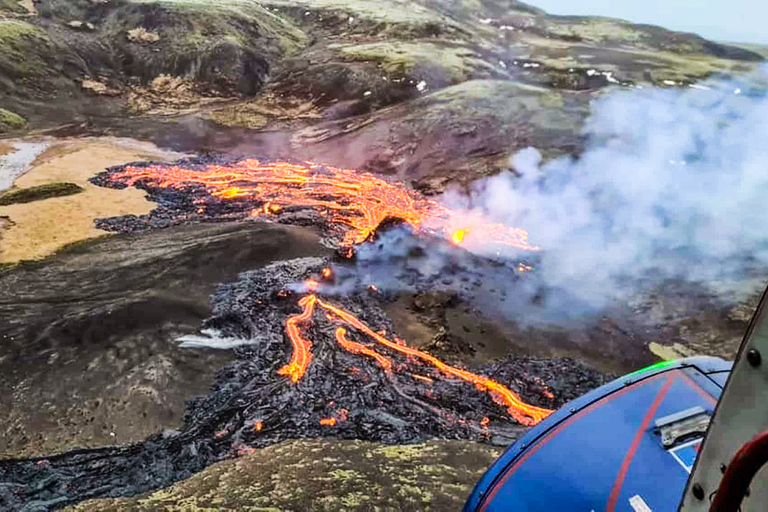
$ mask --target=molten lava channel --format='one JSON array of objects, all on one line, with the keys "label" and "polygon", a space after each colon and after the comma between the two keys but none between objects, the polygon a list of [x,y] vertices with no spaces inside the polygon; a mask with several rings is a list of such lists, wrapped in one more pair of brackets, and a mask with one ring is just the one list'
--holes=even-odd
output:
[{"label": "molten lava channel", "polygon": [[301,335],[298,324],[308,321],[312,317],[317,299],[316,295],[308,295],[300,299],[299,303],[304,309],[301,314],[289,317],[286,321],[286,331],[293,345],[293,353],[289,363],[278,370],[278,374],[290,377],[293,383],[298,382],[304,374],[312,358],[311,349],[312,343]]},{"label": "molten lava channel", "polygon": [[[551,410],[527,404],[515,393],[501,384],[489,378],[448,365],[437,358],[427,353],[389,339],[373,330],[351,313],[324,301],[314,294],[303,296],[299,303],[303,308],[303,313],[289,317],[286,323],[286,331],[293,346],[294,352],[290,363],[279,370],[280,375],[288,375],[295,384],[304,374],[311,359],[311,342],[302,336],[298,324],[309,321],[313,315],[316,305],[329,313],[330,317],[351,327],[382,345],[401,354],[417,359],[434,367],[449,377],[455,377],[473,384],[481,391],[489,392],[495,401],[505,406],[508,412],[515,420],[524,425],[535,425],[551,413]],[[388,358],[361,344],[347,340],[345,328],[339,326],[336,330],[336,339],[343,348],[353,354],[360,354],[373,358],[388,373],[392,372],[392,363]]]},{"label": "molten lava channel", "polygon": [[[416,228],[440,234],[455,244],[475,243],[500,245],[530,251],[539,249],[528,242],[528,234],[525,230],[491,222],[472,212],[451,210],[400,183],[391,183],[368,173],[310,163],[264,162],[254,159],[247,159],[231,164],[209,164],[199,168],[188,168],[180,165],[152,164],[145,166],[128,166],[109,175],[109,181],[131,186],[140,183],[153,187],[182,190],[202,190],[209,198],[222,201],[240,201],[250,205],[250,215],[254,217],[281,215],[289,208],[310,208],[316,211],[330,224],[344,231],[340,246],[344,248],[364,242],[386,218],[395,217]],[[198,212],[205,212],[205,205],[198,207]]]}]

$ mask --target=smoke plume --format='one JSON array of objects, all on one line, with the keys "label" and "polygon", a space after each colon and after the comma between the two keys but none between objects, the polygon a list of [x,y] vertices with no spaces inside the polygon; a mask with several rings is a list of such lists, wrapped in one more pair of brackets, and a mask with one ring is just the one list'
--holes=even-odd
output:
[{"label": "smoke plume", "polygon": [[755,274],[768,268],[768,98],[765,87],[768,68],[742,81],[713,81],[686,89],[637,89],[611,93],[596,101],[585,127],[587,150],[577,158],[565,157],[544,164],[538,151],[532,147],[519,152],[510,160],[513,170],[475,183],[469,194],[452,191],[443,198],[447,205],[490,216],[497,221],[529,230],[531,243],[541,246],[534,272],[543,287],[555,291],[547,297],[569,297],[568,304],[578,303],[584,313],[668,279],[682,279],[703,284],[719,293],[736,294],[755,291]]}]

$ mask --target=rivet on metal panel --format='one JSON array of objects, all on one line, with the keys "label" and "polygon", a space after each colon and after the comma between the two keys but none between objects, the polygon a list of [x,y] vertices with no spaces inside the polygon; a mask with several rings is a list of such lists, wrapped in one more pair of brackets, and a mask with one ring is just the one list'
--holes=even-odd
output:
[{"label": "rivet on metal panel", "polygon": [[762,357],[760,352],[756,349],[752,348],[747,352],[746,356],[747,360],[751,366],[756,367],[760,366]]},{"label": "rivet on metal panel", "polygon": [[722,464],[722,462],[719,467],[720,471],[724,474],[725,473],[727,468],[726,464]]}]

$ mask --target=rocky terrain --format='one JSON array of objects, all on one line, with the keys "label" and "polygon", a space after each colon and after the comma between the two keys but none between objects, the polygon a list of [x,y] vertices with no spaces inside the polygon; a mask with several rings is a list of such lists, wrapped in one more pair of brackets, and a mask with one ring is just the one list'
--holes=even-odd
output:
[{"label": "rocky terrain", "polygon": [[167,489],[143,497],[113,500],[92,500],[70,509],[88,511],[135,510],[191,510],[211,508],[250,510],[310,510],[315,511],[387,509],[408,511],[460,509],[474,484],[491,462],[501,453],[498,448],[480,444],[451,441],[432,441],[422,444],[399,446],[385,446],[357,441],[310,440],[289,442],[264,449],[258,457],[248,457],[219,463],[204,473]]},{"label": "rocky terrain", "polygon": [[40,1],[33,2],[34,14],[10,1],[3,3],[0,24],[0,107],[9,110],[0,119],[8,131],[30,124],[31,129],[44,129],[66,124],[75,125],[63,131],[109,132],[158,141],[179,149],[229,151],[311,159],[388,174],[428,190],[438,190],[449,180],[467,181],[505,168],[508,156],[518,148],[534,145],[549,156],[580,151],[578,129],[587,112],[590,99],[607,88],[643,85],[684,86],[717,73],[747,71],[763,58],[759,53],[660,28],[601,18],[551,16],[536,8],[513,0],[387,1],[282,0],[278,1],[224,0],[214,3],[191,0]]},{"label": "rocky terrain", "polygon": [[[134,161],[173,161],[185,156],[210,153],[320,162],[370,172],[402,183],[429,196],[509,168],[510,155],[534,145],[547,160],[584,151],[583,127],[593,101],[611,92],[651,87],[686,88],[712,76],[746,74],[766,59],[766,48],[711,42],[696,35],[598,17],[555,16],[516,0],[21,0],[0,0],[0,405],[7,413],[0,421],[0,508],[58,508],[86,498],[103,498],[74,505],[77,510],[191,510],[209,508],[268,510],[457,510],[478,477],[500,451],[484,437],[449,429],[431,441],[422,427],[404,446],[359,441],[392,439],[354,435],[352,425],[337,436],[315,425],[299,436],[282,423],[250,449],[238,449],[251,409],[226,402],[254,398],[232,378],[260,369],[249,351],[178,347],[177,337],[197,333],[202,325],[231,322],[238,309],[222,318],[211,295],[249,282],[238,274],[299,257],[338,258],[320,225],[273,224],[212,217],[149,230],[99,228],[128,226],[156,214],[144,188],[109,189],[92,182],[97,172]],[[695,284],[673,281],[615,305],[588,325],[536,327],[495,317],[452,290],[406,290],[381,296],[370,316],[417,347],[458,366],[491,375],[539,405],[555,407],[610,378],[658,360],[702,353],[732,358],[759,297],[736,301]],[[198,443],[200,399],[238,439],[209,435]],[[503,446],[523,428],[498,416],[491,419],[505,433],[495,442]],[[131,457],[143,460],[153,481],[138,476]],[[373,424],[398,424],[381,412]],[[192,464],[197,445],[208,451]]]}]

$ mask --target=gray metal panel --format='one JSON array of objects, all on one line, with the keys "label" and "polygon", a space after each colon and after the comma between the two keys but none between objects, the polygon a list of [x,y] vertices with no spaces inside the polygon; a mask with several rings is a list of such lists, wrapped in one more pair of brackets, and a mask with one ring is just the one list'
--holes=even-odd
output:
[{"label": "gray metal panel", "polygon": [[[768,307],[766,303],[767,290],[763,296],[745,337],[727,383],[712,419],[698,459],[688,482],[680,510],[684,512],[704,512],[709,509],[711,496],[717,491],[722,474],[721,466],[728,464],[737,450],[756,435],[768,428]],[[765,511],[768,503],[768,472],[763,468],[753,480],[750,497],[743,502],[742,512]],[[761,363],[755,367],[748,361],[746,355],[750,349],[758,350],[762,357]],[[697,483],[704,489],[704,498],[700,500],[695,497],[693,489]]]}]

